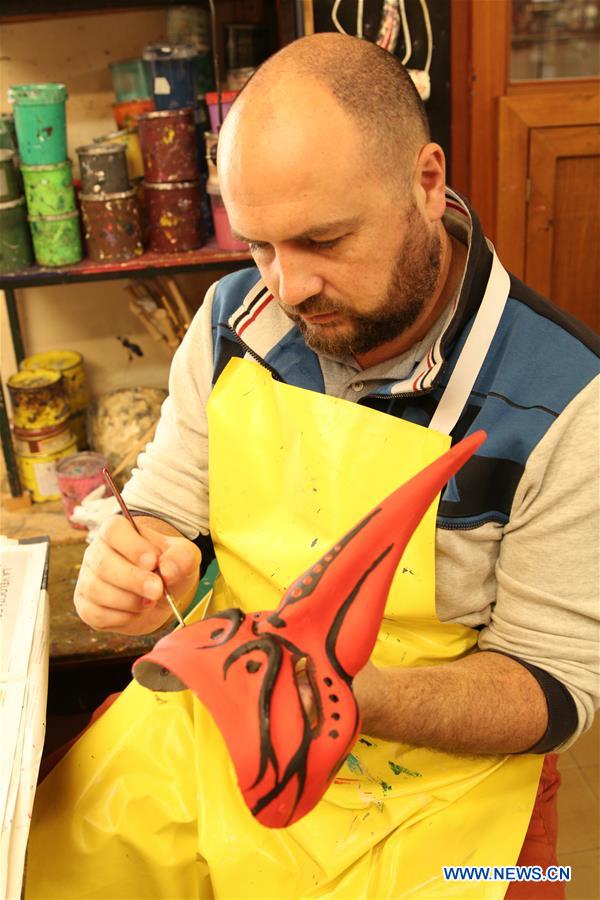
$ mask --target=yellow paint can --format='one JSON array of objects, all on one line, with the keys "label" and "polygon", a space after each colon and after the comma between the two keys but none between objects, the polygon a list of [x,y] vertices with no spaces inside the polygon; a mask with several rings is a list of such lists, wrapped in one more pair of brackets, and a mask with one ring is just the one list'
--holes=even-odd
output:
[{"label": "yellow paint can", "polygon": [[15,427],[35,431],[51,428],[66,422],[71,413],[64,380],[60,371],[50,369],[38,368],[34,370],[22,370],[10,376],[7,382],[13,410],[13,420]]},{"label": "yellow paint can", "polygon": [[32,371],[41,369],[53,370],[62,374],[70,409],[73,414],[86,409],[89,401],[88,391],[83,363],[83,357],[78,352],[70,350],[53,350],[32,355],[22,360],[19,368],[23,371]]},{"label": "yellow paint can", "polygon": [[49,452],[41,452],[28,454],[16,452],[16,459],[23,487],[30,491],[34,502],[42,502],[60,499],[61,495],[58,485],[56,470],[56,462],[60,459],[76,454],[77,450],[75,438],[71,436],[70,441],[60,449]]}]

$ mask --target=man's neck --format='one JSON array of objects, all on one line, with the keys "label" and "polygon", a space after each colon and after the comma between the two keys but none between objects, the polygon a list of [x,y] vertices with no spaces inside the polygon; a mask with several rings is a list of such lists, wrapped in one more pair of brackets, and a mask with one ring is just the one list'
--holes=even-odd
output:
[{"label": "man's neck", "polygon": [[420,341],[432,327],[448,305],[461,281],[467,257],[467,249],[461,242],[450,236],[442,226],[442,254],[441,269],[437,287],[422,313],[411,327],[392,340],[364,354],[356,355],[355,359],[363,370],[398,356]]}]

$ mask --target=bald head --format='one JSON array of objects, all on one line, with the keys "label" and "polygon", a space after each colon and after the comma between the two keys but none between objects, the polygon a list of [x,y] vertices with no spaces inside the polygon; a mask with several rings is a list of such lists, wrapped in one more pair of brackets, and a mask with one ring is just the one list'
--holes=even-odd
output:
[{"label": "bald head", "polygon": [[[234,105],[237,115],[232,117],[229,127],[248,125],[250,130],[264,130],[276,125],[278,117],[286,104],[293,103],[296,121],[299,127],[308,126],[315,113],[315,104],[324,102],[325,95],[335,103],[357,130],[366,166],[379,173],[391,185],[398,184],[404,189],[410,184],[419,150],[430,140],[428,123],[421,100],[407,71],[393,55],[369,42],[334,33],[320,33],[293,42],[267,60],[245,86]],[[344,153],[344,147],[331,145],[330,151]]]}]

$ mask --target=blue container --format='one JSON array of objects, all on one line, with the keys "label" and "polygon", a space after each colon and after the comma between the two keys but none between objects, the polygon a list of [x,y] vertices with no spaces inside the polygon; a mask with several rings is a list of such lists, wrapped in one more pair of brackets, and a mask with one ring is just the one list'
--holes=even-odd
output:
[{"label": "blue container", "polygon": [[197,62],[198,50],[191,45],[162,43],[149,45],[144,48],[143,57],[150,65],[152,73],[154,102],[157,110],[165,110],[195,107],[197,92]]}]

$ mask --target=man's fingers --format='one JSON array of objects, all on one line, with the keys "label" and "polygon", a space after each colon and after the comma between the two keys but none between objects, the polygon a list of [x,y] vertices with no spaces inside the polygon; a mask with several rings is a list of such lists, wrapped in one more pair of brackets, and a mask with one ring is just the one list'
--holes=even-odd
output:
[{"label": "man's fingers", "polygon": [[[94,591],[99,591],[101,582],[113,587],[122,589],[134,595],[147,598],[156,601],[161,597],[163,590],[162,582],[159,576],[146,569],[133,564],[129,559],[119,554],[99,536],[86,551],[82,566],[82,574],[84,578],[87,569],[90,573],[89,581]],[[104,605],[108,605],[107,600],[102,593],[89,598]],[[98,583],[94,583],[91,572]]]},{"label": "man's fingers", "polygon": [[158,557],[157,547],[147,538],[138,533],[132,525],[122,516],[113,516],[105,521],[100,528],[98,535],[104,542],[132,563],[150,571],[156,568]]}]

